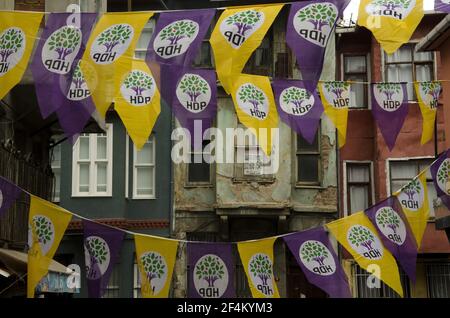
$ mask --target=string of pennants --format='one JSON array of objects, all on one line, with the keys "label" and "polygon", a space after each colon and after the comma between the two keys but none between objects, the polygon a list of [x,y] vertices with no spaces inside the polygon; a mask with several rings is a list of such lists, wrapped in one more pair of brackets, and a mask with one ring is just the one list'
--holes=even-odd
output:
[{"label": "string of pennants", "polygon": [[[349,0],[326,0],[223,8],[209,40],[214,54],[215,70],[193,68],[192,63],[198,52],[217,9],[160,11],[144,60],[133,58],[136,45],[145,26],[155,12],[108,12],[99,17],[94,13],[49,13],[33,57],[33,47],[44,12],[0,11],[0,98],[4,97],[21,79],[30,61],[38,102],[43,119],[55,112],[67,137],[74,142],[92,115],[103,128],[106,113],[112,102],[135,145],[140,149],[148,138],[160,112],[161,98],[171,107],[180,123],[192,133],[194,120],[202,122],[202,132],[209,128],[217,111],[217,79],[227,94],[231,94],[239,120],[248,127],[256,129],[277,127],[279,118],[310,142],[314,139],[320,116],[324,110],[337,127],[341,147],[345,142],[349,87],[344,83],[320,83],[325,51],[329,39]],[[410,38],[423,16],[423,0],[361,0],[358,24],[370,29],[387,53],[392,53]],[[285,5],[290,5],[286,34],[286,43],[295,55],[303,81],[274,79],[272,86],[268,77],[251,75],[241,73],[247,61],[259,45],[278,14]],[[388,145],[392,149],[407,112],[407,97],[403,83],[379,83],[372,86],[373,113]],[[422,144],[431,139],[436,112],[439,82],[417,83],[416,88],[424,120]],[[450,5],[447,0],[436,0],[436,10],[450,13]],[[272,148],[270,142],[258,141],[268,156]]]},{"label": "string of pennants", "polygon": [[189,297],[217,298],[222,297],[234,297],[232,244],[236,244],[253,297],[279,297],[273,269],[274,260],[273,247],[276,240],[281,237],[294,256],[309,282],[324,290],[331,297],[351,297],[348,279],[330,242],[328,232],[348,251],[362,268],[375,264],[381,269],[373,273],[402,297],[403,293],[396,260],[411,280],[415,282],[417,252],[425,230],[430,209],[427,185],[427,173],[430,169],[437,195],[445,206],[450,209],[450,148],[417,176],[391,196],[365,210],[312,229],[249,241],[218,243],[179,240],[136,233],[98,223],[78,215],[50,202],[33,195],[0,176],[0,192],[3,198],[0,213],[0,218],[23,193],[30,197],[29,224],[27,296],[34,297],[35,287],[48,271],[49,265],[73,216],[82,219],[87,283],[89,297],[101,297],[105,291],[114,265],[118,263],[122,244],[126,233],[134,237],[137,261],[140,274],[142,297],[168,297],[171,280],[179,243],[187,243],[187,256],[189,268]]}]

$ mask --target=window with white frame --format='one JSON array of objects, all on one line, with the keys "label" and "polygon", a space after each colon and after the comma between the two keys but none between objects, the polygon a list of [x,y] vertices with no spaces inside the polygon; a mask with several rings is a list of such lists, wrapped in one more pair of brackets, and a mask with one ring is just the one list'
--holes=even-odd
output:
[{"label": "window with white frame", "polygon": [[[390,177],[390,188],[392,194],[408,183],[423,170],[429,166],[433,161],[433,159],[413,159],[409,160],[393,160],[389,161]],[[436,190],[435,190],[431,174],[430,169],[428,169],[426,177],[427,183],[429,205],[430,207],[430,217],[434,217],[434,202],[437,198]]]},{"label": "window with white frame", "polygon": [[434,79],[434,52],[415,52],[415,44],[409,43],[404,45],[392,54],[385,54],[385,80],[388,82],[408,82],[407,87],[408,100],[416,100],[416,98],[412,81],[429,81]]},{"label": "window with white frame", "polygon": [[51,160],[51,168],[54,176],[53,183],[53,202],[59,202],[60,200],[60,192],[61,170],[61,142],[53,147],[53,150]]},{"label": "window with white frame", "polygon": [[349,81],[360,82],[351,84],[350,99],[350,108],[368,108],[368,99],[367,86],[364,82],[368,81],[367,55],[343,55],[343,62],[344,66],[343,71],[343,81]]},{"label": "window with white frame", "polygon": [[155,27],[155,19],[150,19],[146,25],[145,25],[137,42],[135,52],[135,58],[144,60],[145,58],[149,43]]},{"label": "window with white frame", "polygon": [[73,153],[72,188],[72,196],[112,196],[112,164],[113,166],[112,154],[113,124],[106,124],[106,133],[92,134],[81,134],[74,146]]},{"label": "window with white frame", "polygon": [[148,199],[155,198],[155,137],[152,135],[146,142],[141,150],[137,150],[137,149],[133,144],[133,199]]},{"label": "window with white frame", "polygon": [[347,209],[347,214],[349,215],[353,213],[361,211],[366,209],[372,205],[372,191],[371,168],[371,163],[353,163],[346,163],[346,179]]}]

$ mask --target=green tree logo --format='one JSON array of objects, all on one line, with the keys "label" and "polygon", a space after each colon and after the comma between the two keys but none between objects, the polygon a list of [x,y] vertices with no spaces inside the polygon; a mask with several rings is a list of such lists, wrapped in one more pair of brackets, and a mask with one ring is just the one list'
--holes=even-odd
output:
[{"label": "green tree logo", "polygon": [[244,84],[240,89],[238,92],[238,96],[242,102],[246,103],[250,103],[252,105],[254,110],[259,110],[259,106],[263,105],[265,103],[266,99],[265,95],[262,90],[261,90],[254,85],[252,84]]},{"label": "green tree logo", "polygon": [[183,93],[187,94],[192,102],[196,102],[198,97],[203,94],[206,94],[209,90],[209,85],[206,80],[204,80],[201,76],[194,74],[186,74],[182,79],[178,87]]},{"label": "green tree logo", "polygon": [[342,94],[348,90],[350,86],[350,83],[344,82],[326,82],[324,85],[325,89],[329,92],[333,93],[334,94],[336,99],[343,98]]},{"label": "green tree logo", "polygon": [[303,102],[310,99],[311,95],[307,90],[296,87],[291,87],[283,91],[282,100],[284,103],[289,104],[291,103],[297,107],[300,107]]},{"label": "green tree logo", "polygon": [[420,90],[426,94],[432,96],[433,101],[437,101],[439,98],[439,97],[441,90],[441,86],[440,82],[434,81],[429,81],[427,82],[423,82],[419,83],[420,87]]},{"label": "green tree logo", "polygon": [[198,280],[204,280],[208,283],[208,287],[214,287],[214,283],[218,280],[224,278],[225,272],[225,267],[223,263],[219,257],[214,255],[208,255],[195,265],[195,274]]},{"label": "green tree logo", "polygon": [[195,38],[198,32],[198,25],[196,22],[189,20],[180,20],[175,22],[168,25],[161,30],[158,36],[161,40],[169,41],[171,45],[177,45],[180,40],[186,38]]},{"label": "green tree logo", "polygon": [[79,63],[75,69],[73,74],[72,81],[76,89],[81,89],[83,85],[84,84],[86,83]]},{"label": "green tree logo", "polygon": [[157,293],[155,284],[153,280],[160,279],[165,279],[167,272],[167,266],[163,256],[156,252],[147,252],[140,257],[141,262],[144,270],[147,281],[149,283],[150,287],[154,294]]},{"label": "green tree logo", "polygon": [[132,70],[126,78],[123,83],[127,89],[129,89],[133,90],[136,96],[141,96],[144,91],[152,89],[154,85],[154,83],[153,78],[146,73],[142,71],[138,70]]},{"label": "green tree logo", "polygon": [[355,225],[349,230],[348,239],[350,243],[354,246],[358,247],[363,246],[367,251],[371,251],[375,248],[371,246],[375,241],[375,237],[371,231],[365,227],[359,225]]},{"label": "green tree logo", "polygon": [[268,281],[271,280],[273,274],[272,273],[272,263],[270,259],[267,255],[263,254],[257,254],[252,257],[252,258],[249,264],[249,270],[253,275],[254,276],[259,278],[262,284],[262,285],[266,286],[268,285]]},{"label": "green tree logo", "polygon": [[327,26],[332,29],[336,20],[337,16],[337,12],[336,8],[333,4],[329,3],[317,3],[306,6],[298,11],[296,17],[300,22],[307,22],[312,24],[315,30],[322,31],[323,27]]},{"label": "green tree logo", "polygon": [[8,62],[9,57],[13,54],[24,48],[24,44],[25,40],[23,31],[17,28],[7,28],[0,36],[0,63],[4,63]]},{"label": "green tree logo", "polygon": [[114,48],[118,45],[126,45],[127,42],[129,42],[133,35],[133,30],[131,26],[127,24],[115,24],[104,31],[100,34],[96,40],[97,44],[102,46],[105,48],[105,52],[109,53],[113,52]]},{"label": "green tree logo", "polygon": [[377,85],[376,83],[376,88],[382,93],[385,95],[387,100],[392,100],[394,94],[402,92],[401,91],[401,84],[395,83],[378,83]]},{"label": "green tree logo", "polygon": [[395,233],[397,233],[397,230],[400,226],[401,222],[400,218],[397,214],[393,209],[388,207],[385,207],[376,212],[376,222],[379,227],[392,229],[391,230]]},{"label": "green tree logo", "polygon": [[[110,259],[110,253],[108,245],[105,240],[100,237],[96,236],[89,236],[85,241],[86,257],[88,270],[87,277],[91,279],[96,279],[101,276],[105,272],[109,265]],[[99,268],[100,272],[97,270]]]},{"label": "green tree logo", "polygon": [[79,29],[72,26],[64,26],[53,33],[49,38],[46,43],[50,51],[57,52],[59,60],[65,60],[69,54],[77,52],[81,42],[81,33]]},{"label": "green tree logo", "polygon": [[247,31],[251,30],[263,19],[263,15],[261,12],[254,10],[244,10],[246,11],[241,11],[233,15],[232,15],[225,19],[225,24],[229,26],[235,26],[237,29],[237,33],[242,36],[246,36]]},{"label": "green tree logo", "polygon": [[414,179],[408,185],[407,184],[403,190],[404,193],[408,196],[408,200],[412,201],[415,200],[415,195],[419,193],[421,190],[420,180]]},{"label": "green tree logo", "polygon": [[450,158],[449,160],[448,158],[443,161],[438,170],[436,174],[437,179],[439,187],[445,192],[449,195],[450,195],[450,190],[448,187],[447,189],[449,182],[450,184]]},{"label": "green tree logo", "polygon": [[34,232],[37,237],[38,242],[44,245],[52,241],[54,234],[53,225],[49,218],[42,216],[38,215],[33,217],[32,225]]},{"label": "green tree logo", "polygon": [[315,261],[318,265],[319,266],[323,266],[324,264],[324,260],[326,260],[329,256],[329,252],[327,248],[322,244],[318,244],[318,242],[314,241],[306,241],[302,246],[300,250],[301,259],[307,262]]},{"label": "green tree logo", "polygon": [[410,6],[411,0],[376,0],[372,2],[373,5],[384,8],[384,10],[390,10],[394,11],[397,9],[406,9]]}]

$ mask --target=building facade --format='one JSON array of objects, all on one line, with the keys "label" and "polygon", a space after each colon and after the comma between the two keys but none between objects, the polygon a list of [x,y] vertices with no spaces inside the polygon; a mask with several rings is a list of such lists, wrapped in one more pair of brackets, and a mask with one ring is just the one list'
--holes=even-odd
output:
[{"label": "building facade", "polygon": [[[369,85],[360,83],[352,84],[352,107],[349,112],[347,142],[345,146],[339,150],[339,172],[341,218],[361,210],[389,196],[405,184],[431,163],[438,154],[448,148],[448,106],[442,98],[437,115],[437,122],[433,140],[424,145],[420,144],[422,118],[413,87],[412,81],[424,81],[447,78],[445,68],[441,61],[439,52],[417,52],[414,46],[446,15],[433,13],[426,15],[417,28],[410,41],[390,56],[384,52],[368,30],[356,26],[337,29],[336,40],[336,79],[363,82],[378,82],[382,81],[407,82],[408,104],[408,114],[392,151],[389,150],[372,116]],[[430,216],[419,252],[417,267],[417,282],[414,286],[401,271],[401,277],[406,297],[449,297],[450,263],[449,255],[450,248],[444,232],[435,229],[435,215],[446,208],[438,204],[431,175],[427,174],[427,181],[430,200]],[[347,253],[343,253],[345,264],[351,276],[354,297],[396,297],[395,293],[384,285],[379,289],[368,289],[365,283],[368,274],[357,266]]]}]

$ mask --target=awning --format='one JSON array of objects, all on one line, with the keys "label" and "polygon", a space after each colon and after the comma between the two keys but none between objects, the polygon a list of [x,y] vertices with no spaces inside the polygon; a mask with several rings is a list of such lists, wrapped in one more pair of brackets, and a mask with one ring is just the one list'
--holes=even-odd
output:
[{"label": "awning", "polygon": [[[80,288],[69,288],[67,282],[69,278],[79,276],[79,273],[78,273],[56,261],[52,260],[49,267],[49,272],[41,281],[36,288],[38,292],[47,292],[70,293],[78,293]],[[28,254],[19,251],[0,248],[0,268],[2,272],[2,276],[8,277],[9,275],[14,274],[20,277],[27,273]]]}]

